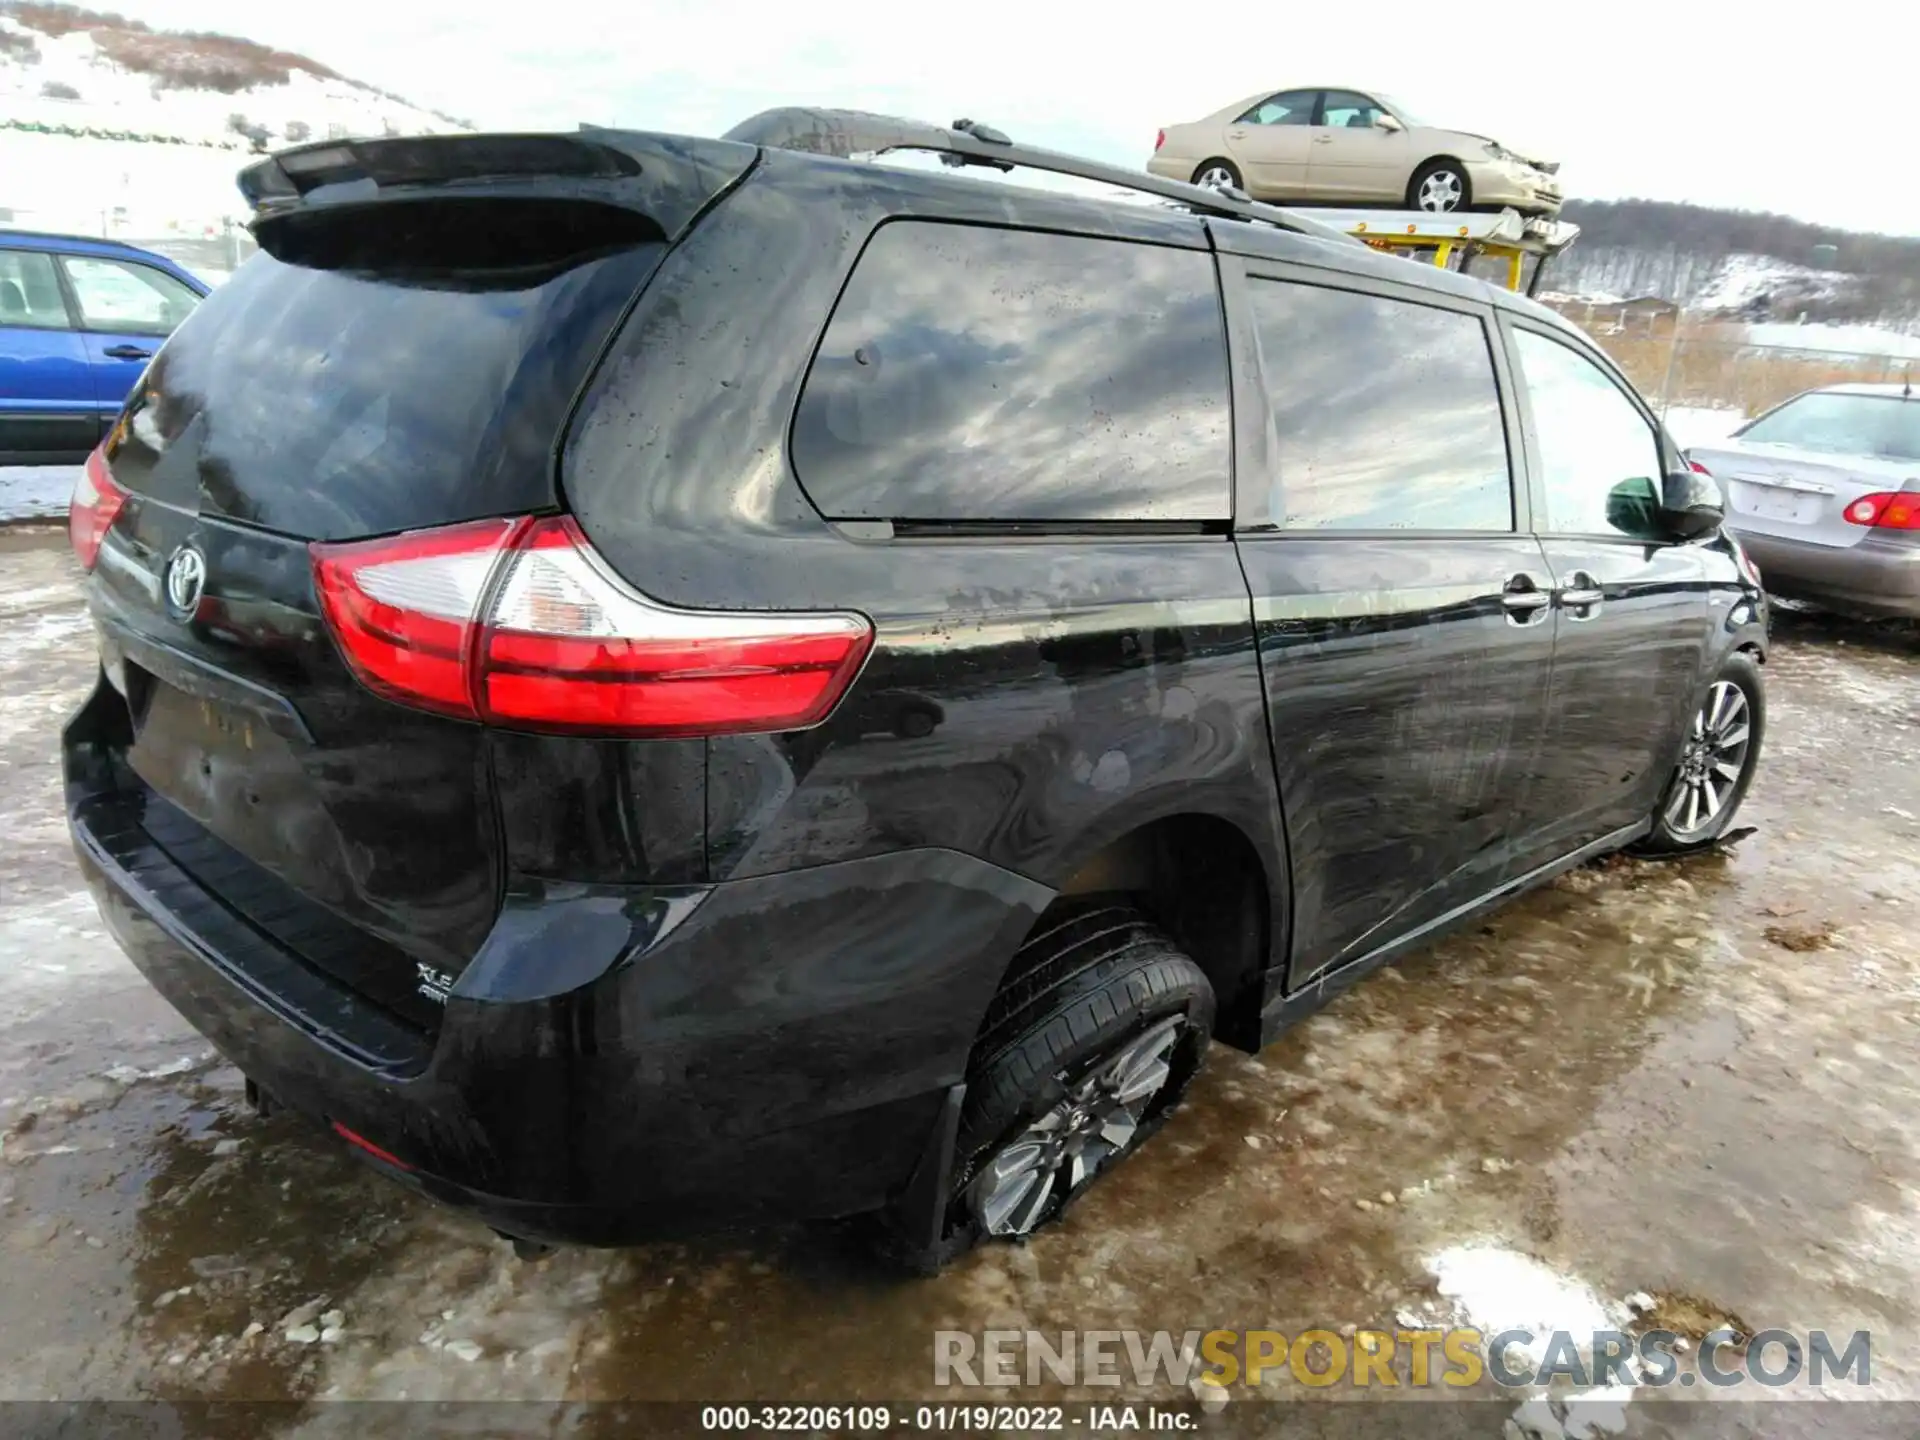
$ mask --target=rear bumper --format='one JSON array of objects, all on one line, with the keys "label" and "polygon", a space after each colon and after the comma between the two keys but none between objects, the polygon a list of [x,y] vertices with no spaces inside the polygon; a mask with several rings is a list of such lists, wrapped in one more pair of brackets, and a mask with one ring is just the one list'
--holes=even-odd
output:
[{"label": "rear bumper", "polygon": [[1771,534],[1755,533],[1729,526],[1758,566],[1769,592],[1876,616],[1920,618],[1920,547],[1866,535],[1857,545],[1844,549],[1801,542]]},{"label": "rear bumper", "polygon": [[67,729],[68,806],[73,845],[108,928],[154,987],[229,1060],[287,1108],[352,1131],[402,1162],[385,1171],[508,1232],[537,1239],[616,1244],[738,1220],[836,1216],[880,1208],[906,1187],[966,1058],[999,970],[1051,892],[964,855],[923,850],[712,886],[631,890],[516,883],[488,940],[455,986],[436,1034],[412,1028],[281,948],[206,893],[141,830],[138,789],[101,785],[109,761],[88,743],[86,709]]}]

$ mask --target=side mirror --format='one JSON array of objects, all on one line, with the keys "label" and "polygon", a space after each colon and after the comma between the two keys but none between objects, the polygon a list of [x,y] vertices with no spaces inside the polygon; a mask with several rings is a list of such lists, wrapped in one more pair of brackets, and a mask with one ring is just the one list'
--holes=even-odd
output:
[{"label": "side mirror", "polygon": [[1373,123],[1377,127],[1390,133],[1396,133],[1401,131],[1405,128],[1398,119],[1390,114],[1382,112],[1376,116]]},{"label": "side mirror", "polygon": [[1619,483],[1609,491],[1605,513],[1609,528],[1624,535],[1647,540],[1661,540],[1668,537],[1670,529],[1663,516],[1661,498],[1652,480],[1645,477],[1634,477]]},{"label": "side mirror", "polygon": [[1693,539],[1712,532],[1722,524],[1725,514],[1725,504],[1719,485],[1711,476],[1688,469],[1667,474],[1663,480],[1660,506],[1661,518],[1668,533],[1680,539]]}]

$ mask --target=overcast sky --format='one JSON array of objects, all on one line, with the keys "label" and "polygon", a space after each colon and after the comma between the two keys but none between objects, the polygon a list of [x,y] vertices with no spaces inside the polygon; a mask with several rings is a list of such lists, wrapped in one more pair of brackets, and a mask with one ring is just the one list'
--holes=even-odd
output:
[{"label": "overcast sky", "polygon": [[1197,118],[1247,93],[1294,84],[1343,84],[1388,91],[1429,121],[1490,134],[1512,147],[1559,158],[1570,194],[1597,198],[1635,195],[1783,212],[1854,228],[1920,235],[1920,118],[1914,97],[1912,0],[1752,8],[1711,0],[1542,1],[1509,7],[1310,0],[1153,4],[1133,8],[1056,0],[959,0],[913,5],[856,0],[817,6],[761,0],[330,0],[317,4],[236,0],[122,0],[109,6],[159,27],[216,29],[305,53],[347,75],[492,128],[568,128],[578,121],[713,134],[756,110],[783,103],[847,105],[940,120],[984,118],[1017,138],[1139,166],[1159,125]]}]

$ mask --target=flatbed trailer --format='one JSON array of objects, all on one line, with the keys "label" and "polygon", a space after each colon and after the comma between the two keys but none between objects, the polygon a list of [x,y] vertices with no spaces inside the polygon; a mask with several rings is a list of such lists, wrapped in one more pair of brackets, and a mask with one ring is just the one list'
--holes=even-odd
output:
[{"label": "flatbed trailer", "polygon": [[[1513,210],[1436,214],[1428,212],[1361,209],[1328,209],[1295,205],[1295,210],[1358,238],[1368,245],[1447,268],[1467,270],[1476,258],[1487,255],[1504,264],[1504,283],[1508,289],[1535,294],[1548,260],[1570,246],[1579,235],[1579,226],[1540,217],[1526,217]],[[1527,257],[1538,257],[1530,277],[1525,276]]]}]

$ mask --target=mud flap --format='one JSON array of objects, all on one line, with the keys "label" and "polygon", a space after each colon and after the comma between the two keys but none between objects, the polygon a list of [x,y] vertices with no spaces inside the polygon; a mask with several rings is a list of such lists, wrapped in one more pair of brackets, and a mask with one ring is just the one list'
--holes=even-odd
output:
[{"label": "mud flap", "polygon": [[966,1087],[964,1082],[949,1086],[907,1186],[881,1216],[886,1233],[885,1249],[898,1261],[918,1274],[934,1274],[955,1251],[946,1232],[954,1156]]},{"label": "mud flap", "polygon": [[244,1078],[244,1093],[245,1103],[262,1119],[269,1118],[281,1108],[268,1092],[249,1076]]}]

